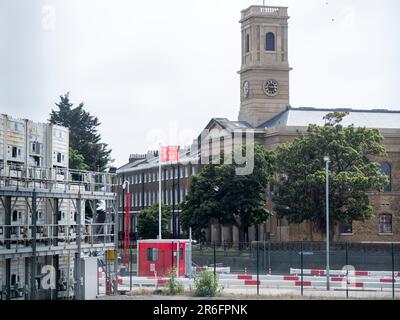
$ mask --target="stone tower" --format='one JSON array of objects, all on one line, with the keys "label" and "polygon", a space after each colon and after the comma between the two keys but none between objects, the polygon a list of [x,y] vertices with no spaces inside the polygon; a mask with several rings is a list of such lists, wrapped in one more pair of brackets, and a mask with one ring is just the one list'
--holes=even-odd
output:
[{"label": "stone tower", "polygon": [[286,7],[252,6],[241,12],[242,54],[242,63],[240,72],[241,102],[239,116],[239,121],[246,121],[255,127],[270,119],[279,113],[285,110],[289,103],[289,73],[290,69],[288,59],[288,20],[289,18]]}]

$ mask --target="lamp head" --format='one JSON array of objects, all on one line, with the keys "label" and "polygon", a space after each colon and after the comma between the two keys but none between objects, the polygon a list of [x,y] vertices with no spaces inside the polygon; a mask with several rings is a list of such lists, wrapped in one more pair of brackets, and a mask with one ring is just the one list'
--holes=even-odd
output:
[{"label": "lamp head", "polygon": [[324,158],[323,158],[325,162],[330,162],[330,157],[328,156],[324,156]]}]

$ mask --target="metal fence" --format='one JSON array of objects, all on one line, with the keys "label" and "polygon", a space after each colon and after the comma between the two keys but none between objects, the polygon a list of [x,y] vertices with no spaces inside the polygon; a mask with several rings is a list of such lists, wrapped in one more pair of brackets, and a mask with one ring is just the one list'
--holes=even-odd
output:
[{"label": "metal fence", "polygon": [[326,273],[326,242],[275,242],[263,241],[242,244],[224,243],[208,243],[194,246],[192,250],[193,265],[200,271],[206,269],[212,270],[222,280],[229,278],[231,282],[240,285],[256,286],[259,293],[259,287],[289,287],[298,288],[302,294],[304,290],[308,289],[327,290],[325,289],[345,290],[348,296],[349,290],[370,290],[391,291],[394,298],[400,287],[400,243],[331,243],[330,248],[330,266],[329,278]]},{"label": "metal fence", "polygon": [[319,294],[323,291],[335,295],[340,290],[339,297],[356,297],[360,293],[367,297],[370,292],[379,294],[383,297],[400,298],[400,243],[331,243],[330,248],[329,277],[326,272],[326,242],[282,242],[220,243],[191,244],[190,251],[178,252],[175,239],[170,244],[167,239],[163,246],[148,248],[143,251],[136,248],[129,248],[125,253],[121,252],[122,266],[120,274],[122,290],[130,290],[137,286],[155,286],[164,285],[171,276],[171,270],[174,270],[178,280],[188,288],[193,288],[193,278],[205,270],[213,272],[222,290],[230,290],[234,292],[251,292],[255,294],[266,293],[282,289],[300,295]]}]

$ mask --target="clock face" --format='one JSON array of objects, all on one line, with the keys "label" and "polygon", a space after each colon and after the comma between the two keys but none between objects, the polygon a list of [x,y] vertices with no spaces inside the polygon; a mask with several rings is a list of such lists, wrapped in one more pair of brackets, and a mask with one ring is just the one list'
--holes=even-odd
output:
[{"label": "clock face", "polygon": [[243,84],[243,94],[246,99],[249,95],[250,86],[248,81],[245,81]]},{"label": "clock face", "polygon": [[271,80],[267,80],[264,84],[264,92],[269,96],[276,96],[278,93],[279,89],[279,85],[277,81],[273,79],[269,79]]}]

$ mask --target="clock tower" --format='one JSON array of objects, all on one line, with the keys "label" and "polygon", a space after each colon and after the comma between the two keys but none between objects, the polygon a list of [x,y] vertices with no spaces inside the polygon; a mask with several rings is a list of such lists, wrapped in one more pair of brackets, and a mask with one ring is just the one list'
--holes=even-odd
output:
[{"label": "clock tower", "polygon": [[255,127],[270,119],[286,109],[289,104],[289,71],[290,71],[288,59],[288,18],[287,7],[252,6],[241,12],[242,52],[242,64],[239,72],[240,76],[241,102],[239,116],[239,121],[246,121]]}]

